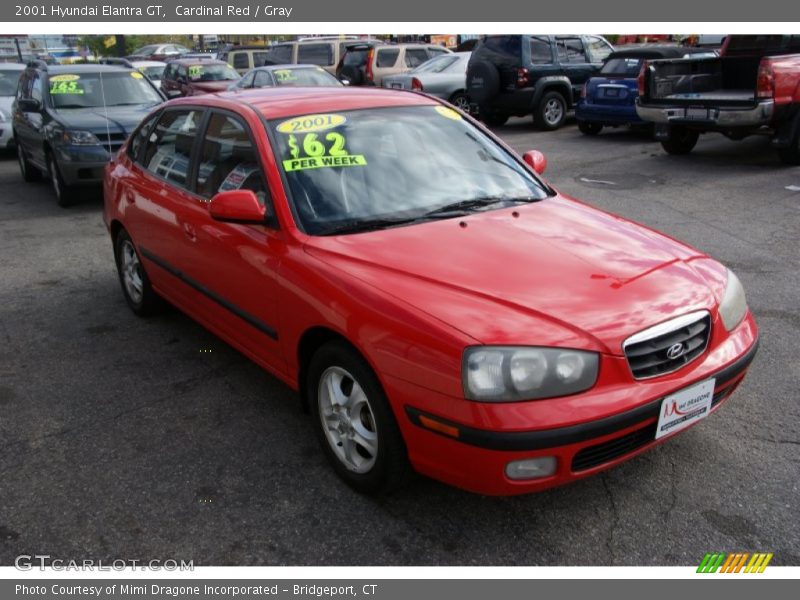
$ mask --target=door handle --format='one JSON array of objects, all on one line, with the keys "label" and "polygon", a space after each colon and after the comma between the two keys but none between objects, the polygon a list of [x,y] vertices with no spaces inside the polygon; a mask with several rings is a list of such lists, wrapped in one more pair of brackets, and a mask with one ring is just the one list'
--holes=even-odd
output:
[{"label": "door handle", "polygon": [[135,204],[135,200],[136,198],[135,193],[131,190],[129,189],[125,191],[125,199],[128,204]]},{"label": "door handle", "polygon": [[191,225],[187,223],[182,224],[184,232],[188,239],[192,241],[196,241],[197,237],[195,229]]}]

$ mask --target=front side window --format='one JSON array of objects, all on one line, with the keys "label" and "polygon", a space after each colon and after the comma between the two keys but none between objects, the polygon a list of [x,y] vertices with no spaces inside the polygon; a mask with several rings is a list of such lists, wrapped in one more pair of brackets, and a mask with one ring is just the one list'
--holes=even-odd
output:
[{"label": "front side window", "polygon": [[140,71],[116,71],[114,72],[90,72],[55,74],[50,76],[48,81],[49,93],[54,109],[80,108],[94,108],[106,106],[145,105],[154,105],[162,102],[162,98]]},{"label": "front side window", "polygon": [[143,166],[152,173],[178,186],[187,188],[191,153],[195,137],[198,133],[198,127],[203,113],[198,110],[170,110],[163,113],[156,126],[149,138],[142,161]]},{"label": "front side window", "polygon": [[252,83],[253,87],[263,87],[272,85],[272,81],[271,77],[269,73],[265,71],[257,71],[254,79]]},{"label": "front side window", "polygon": [[458,216],[458,209],[448,208],[454,205],[482,210],[545,198],[549,192],[520,162],[453,110],[439,105],[395,108],[382,108],[307,115],[271,121],[268,126],[278,162],[287,180],[293,210],[300,228],[312,235],[341,234],[411,220],[422,220]]},{"label": "front side window", "polygon": [[139,162],[140,152],[146,143],[149,137],[149,133],[154,122],[158,117],[158,115],[154,115],[145,121],[136,131],[131,138],[127,148],[129,157],[134,161]]},{"label": "front side window", "polygon": [[408,67],[413,68],[418,66],[427,61],[429,57],[425,49],[419,48],[418,49],[408,48],[405,53],[405,65]]},{"label": "front side window", "polygon": [[262,205],[266,204],[268,196],[267,188],[255,149],[245,126],[237,119],[231,116],[215,112],[210,118],[202,142],[200,163],[198,168],[196,192],[205,198],[210,199],[219,192],[241,189],[248,189],[254,191]]},{"label": "front side window", "polygon": [[602,38],[594,36],[589,36],[587,40],[592,62],[601,62],[609,56],[613,50],[611,46]]}]

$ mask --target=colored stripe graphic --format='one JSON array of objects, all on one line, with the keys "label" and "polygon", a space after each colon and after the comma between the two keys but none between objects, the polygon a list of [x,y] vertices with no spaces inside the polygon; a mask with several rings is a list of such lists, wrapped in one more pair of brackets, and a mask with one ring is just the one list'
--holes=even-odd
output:
[{"label": "colored stripe graphic", "polygon": [[747,573],[763,573],[773,557],[773,553],[753,553],[739,552],[733,553],[716,552],[712,553],[706,553],[697,569],[696,573],[725,573],[729,574],[742,572]]}]

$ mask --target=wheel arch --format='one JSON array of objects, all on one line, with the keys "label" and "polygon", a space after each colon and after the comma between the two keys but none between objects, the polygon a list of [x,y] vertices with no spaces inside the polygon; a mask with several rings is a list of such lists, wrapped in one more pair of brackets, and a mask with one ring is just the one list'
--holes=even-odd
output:
[{"label": "wheel arch", "polygon": [[318,349],[330,342],[337,341],[345,343],[361,356],[374,369],[362,351],[343,334],[329,327],[319,325],[311,327],[304,331],[298,340],[296,354],[298,368],[297,377],[301,406],[305,413],[309,411],[307,396],[306,380],[309,366],[312,358]]}]

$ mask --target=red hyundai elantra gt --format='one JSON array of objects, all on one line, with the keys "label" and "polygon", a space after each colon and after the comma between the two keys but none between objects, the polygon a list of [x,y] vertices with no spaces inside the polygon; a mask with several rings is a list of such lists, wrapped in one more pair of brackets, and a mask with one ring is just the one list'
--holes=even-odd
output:
[{"label": "red hyundai elantra gt", "polygon": [[546,163],[538,151],[519,157],[486,129],[438,100],[415,93],[365,89],[290,89],[239,92],[171,101],[151,114],[106,169],[104,218],[111,234],[123,293],[133,312],[143,316],[153,312],[163,297],[298,391],[313,417],[322,447],[340,476],[359,491],[374,492],[395,488],[412,469],[456,486],[484,494],[512,494],[537,491],[595,473],[622,462],[716,411],[741,382],[757,349],[758,332],[738,278],[724,266],[700,252],[656,232],[561,195],[538,176]]}]

